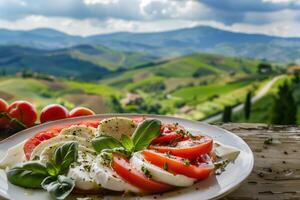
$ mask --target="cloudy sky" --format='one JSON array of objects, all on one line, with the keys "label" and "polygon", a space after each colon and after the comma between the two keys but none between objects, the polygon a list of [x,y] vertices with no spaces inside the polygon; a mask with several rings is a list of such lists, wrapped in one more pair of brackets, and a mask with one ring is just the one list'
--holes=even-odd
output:
[{"label": "cloudy sky", "polygon": [[0,28],[28,30],[43,27],[53,28],[75,35],[86,35],[108,33],[120,31],[143,32],[149,32],[170,30],[187,27],[191,27],[199,25],[208,25],[227,30],[252,33],[261,33],[287,37],[292,36],[296,36],[300,37],[300,0],[192,0],[0,0]]}]

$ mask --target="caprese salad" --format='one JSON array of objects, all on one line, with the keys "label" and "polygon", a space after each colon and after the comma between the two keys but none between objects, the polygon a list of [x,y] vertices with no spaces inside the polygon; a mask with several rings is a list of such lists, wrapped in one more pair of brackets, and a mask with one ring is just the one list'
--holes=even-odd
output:
[{"label": "caprese salad", "polygon": [[156,119],[147,119],[141,118],[135,119],[120,117],[114,117],[106,119],[91,121],[85,121],[75,124],[54,126],[39,133],[20,144],[8,150],[6,155],[0,163],[0,167],[6,170],[7,178],[10,183],[24,188],[43,189],[49,192],[54,199],[64,199],[71,194],[99,194],[106,192],[149,194],[169,191],[181,187],[188,187],[199,181],[207,178],[211,175],[222,172],[225,168],[226,164],[235,160],[239,153],[238,149],[218,143],[208,136],[195,135],[177,123],[166,124]]}]

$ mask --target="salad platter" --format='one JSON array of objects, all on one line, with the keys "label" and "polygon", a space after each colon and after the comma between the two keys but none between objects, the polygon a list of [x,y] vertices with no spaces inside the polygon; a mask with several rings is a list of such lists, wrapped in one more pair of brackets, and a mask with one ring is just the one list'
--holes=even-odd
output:
[{"label": "salad platter", "polygon": [[236,189],[248,176],[252,170],[254,162],[252,151],[244,141],[234,134],[214,126],[203,123],[171,117],[154,115],[106,114],[82,117],[49,122],[20,132],[0,142],[0,198],[34,200],[49,199],[216,199],[224,196]]}]

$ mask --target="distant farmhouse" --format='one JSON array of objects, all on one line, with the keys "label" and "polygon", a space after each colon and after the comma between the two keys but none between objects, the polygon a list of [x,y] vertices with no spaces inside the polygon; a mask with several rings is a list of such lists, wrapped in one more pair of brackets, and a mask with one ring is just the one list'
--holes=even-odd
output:
[{"label": "distant farmhouse", "polygon": [[300,65],[292,65],[288,67],[287,72],[291,74],[300,73]]}]

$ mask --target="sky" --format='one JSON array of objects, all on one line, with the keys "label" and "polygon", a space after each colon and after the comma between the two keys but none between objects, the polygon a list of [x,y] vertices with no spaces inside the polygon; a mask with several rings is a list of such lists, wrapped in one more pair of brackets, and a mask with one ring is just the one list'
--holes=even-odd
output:
[{"label": "sky", "polygon": [[252,33],[259,33],[287,37],[300,37],[300,0],[0,0],[0,28],[23,30],[28,30],[38,28],[53,28],[74,35],[80,35],[84,36],[98,34],[104,34],[121,31],[138,32],[150,32],[165,31],[202,25],[206,25],[230,31]]}]

